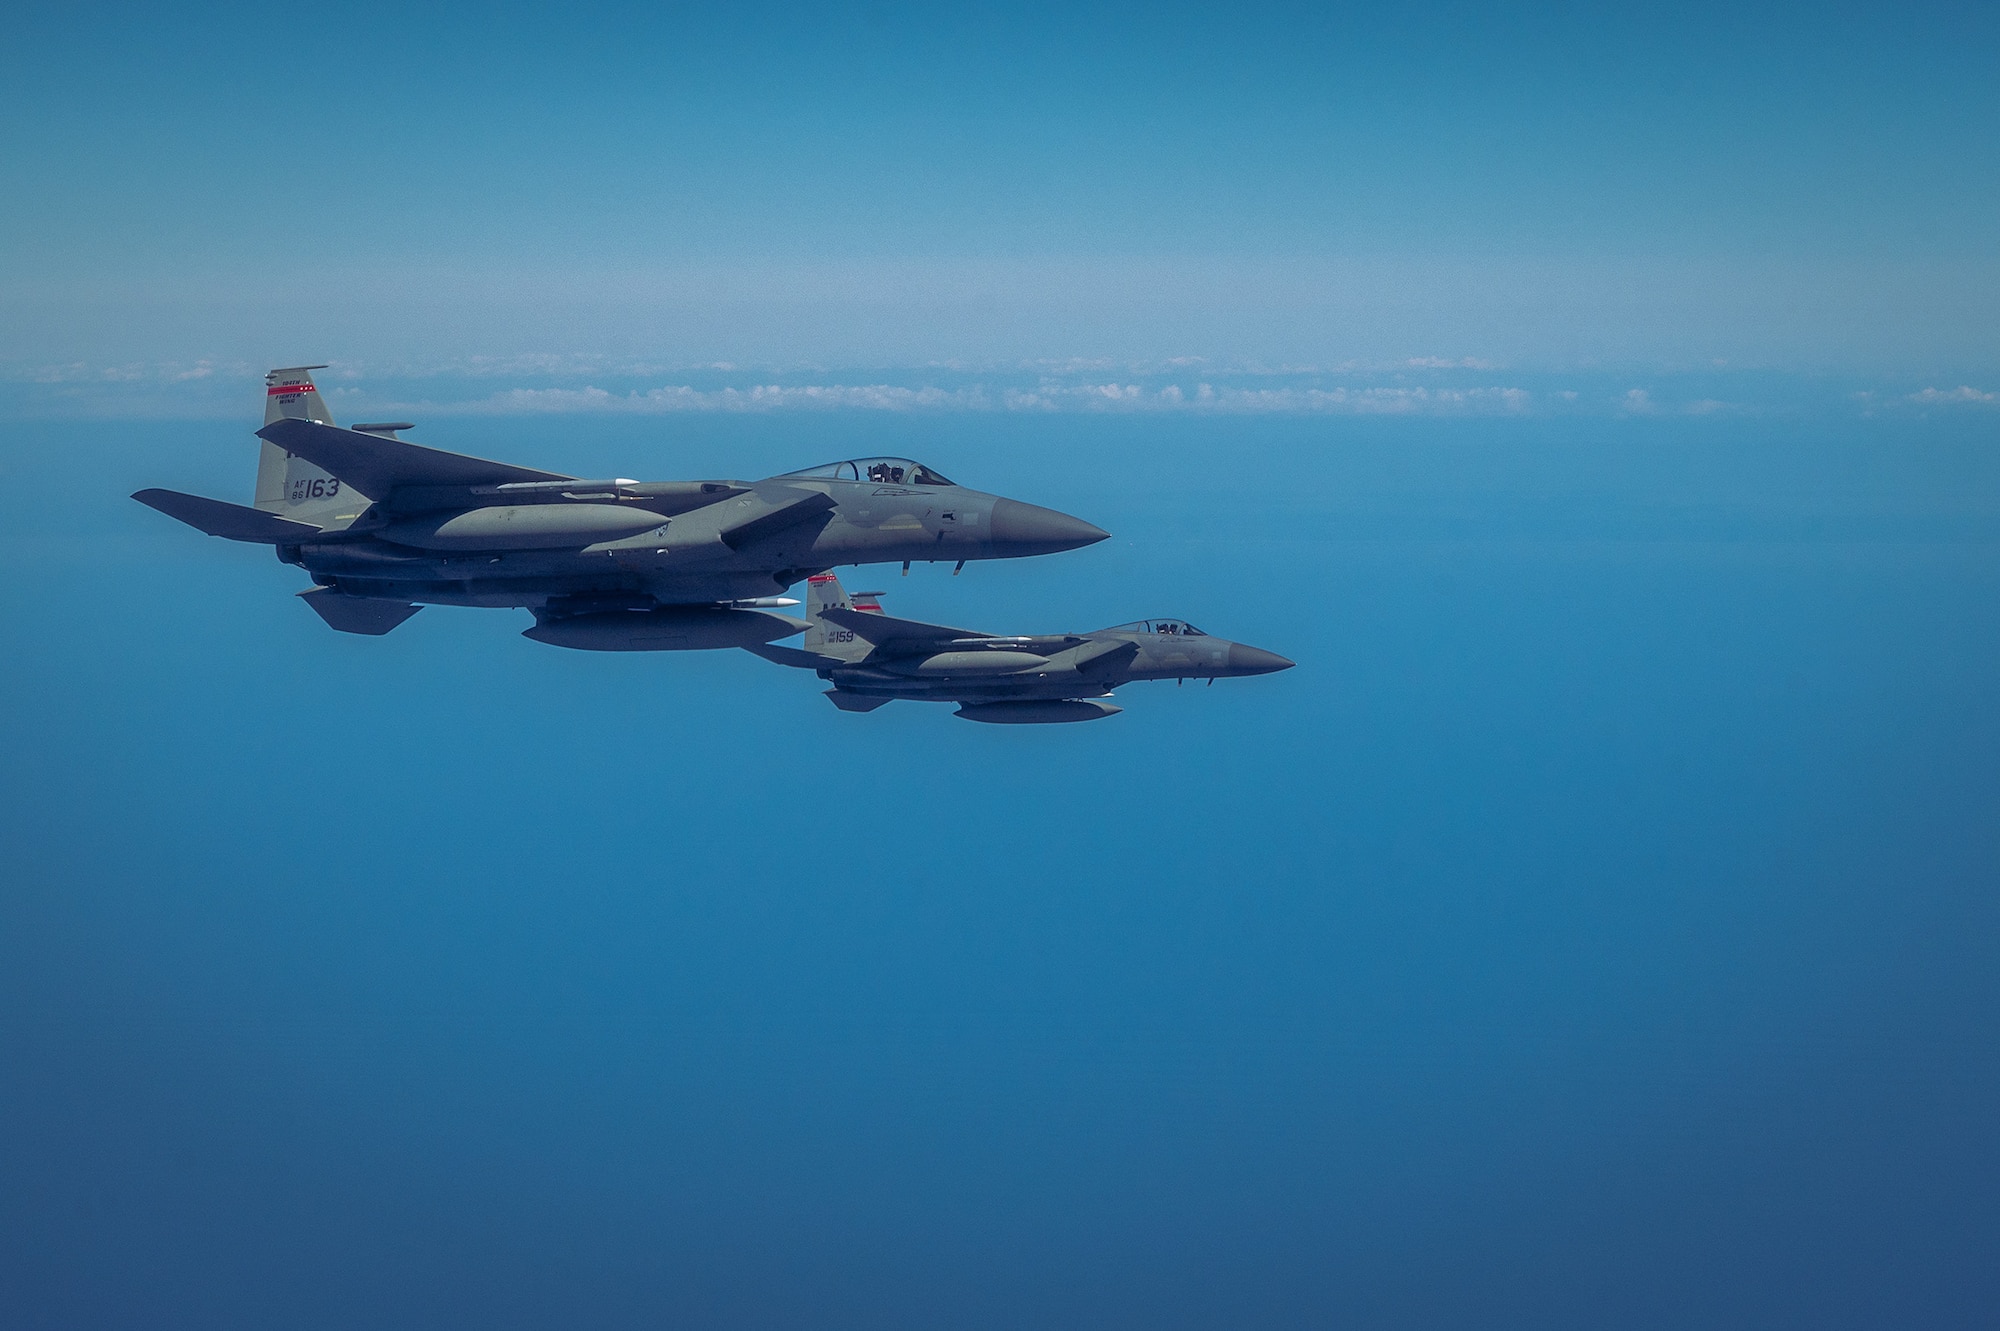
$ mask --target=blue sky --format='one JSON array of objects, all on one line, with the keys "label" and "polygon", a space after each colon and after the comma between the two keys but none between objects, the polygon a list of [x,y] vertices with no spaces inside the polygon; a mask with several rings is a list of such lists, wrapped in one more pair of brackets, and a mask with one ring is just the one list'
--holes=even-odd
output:
[{"label": "blue sky", "polygon": [[10,365],[265,359],[276,341],[311,359],[442,362],[467,355],[644,355],[680,363],[892,365],[1078,357],[1312,364],[1436,357],[1536,366],[1745,364],[1794,371],[1993,377],[2000,110],[1990,76],[1996,21],[1980,7],[1715,7],[1646,11],[1565,7],[999,7],[957,16],[930,7],[502,8],[479,15],[335,5],[280,22],[258,9],[47,8],[19,22],[5,57],[0,142],[16,184],[0,212],[0,280],[10,292],[0,357]]}]

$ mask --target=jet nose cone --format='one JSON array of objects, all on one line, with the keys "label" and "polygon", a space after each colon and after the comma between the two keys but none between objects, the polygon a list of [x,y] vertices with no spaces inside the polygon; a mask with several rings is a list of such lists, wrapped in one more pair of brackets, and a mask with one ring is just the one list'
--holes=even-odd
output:
[{"label": "jet nose cone", "polygon": [[1050,553],[1077,548],[1106,539],[1109,533],[1092,524],[1053,510],[1009,499],[1001,498],[994,503],[991,517],[990,540],[1001,553],[1010,555]]},{"label": "jet nose cone", "polygon": [[1232,673],[1250,675],[1276,672],[1294,667],[1295,662],[1275,653],[1243,644],[1231,644],[1228,654],[1228,666]]}]

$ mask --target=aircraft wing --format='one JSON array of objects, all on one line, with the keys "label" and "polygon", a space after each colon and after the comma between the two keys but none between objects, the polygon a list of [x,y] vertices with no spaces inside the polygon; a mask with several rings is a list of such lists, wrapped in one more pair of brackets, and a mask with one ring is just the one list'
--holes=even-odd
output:
[{"label": "aircraft wing", "polygon": [[748,517],[728,516],[719,531],[720,539],[734,550],[765,536],[801,523],[837,507],[836,501],[823,492],[785,487],[757,487],[753,494],[737,500],[738,505],[745,505],[758,510]]},{"label": "aircraft wing", "polygon": [[978,640],[990,636],[976,631],[901,619],[878,612],[863,611],[837,606],[827,606],[817,611],[820,617],[852,631],[859,637],[879,647],[931,648],[948,642],[970,639]]},{"label": "aircraft wing", "polygon": [[1078,650],[1072,663],[1077,672],[1087,675],[1110,674],[1129,665],[1135,658],[1139,649],[1137,641],[1127,640],[1097,640]]},{"label": "aircraft wing", "polygon": [[288,452],[300,456],[372,499],[382,499],[401,486],[473,486],[576,479],[567,475],[451,453],[376,434],[353,431],[304,419],[282,418],[264,427],[256,434]]},{"label": "aircraft wing", "polygon": [[322,529],[315,525],[297,522],[255,509],[205,497],[156,488],[142,490],[132,495],[133,499],[210,535],[239,541],[277,545],[298,543],[319,535]]}]

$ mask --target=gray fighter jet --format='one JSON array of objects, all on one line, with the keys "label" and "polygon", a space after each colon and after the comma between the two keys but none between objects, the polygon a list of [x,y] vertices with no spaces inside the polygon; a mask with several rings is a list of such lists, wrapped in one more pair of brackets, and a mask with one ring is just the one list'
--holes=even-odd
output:
[{"label": "gray fighter jet", "polygon": [[886,616],[875,593],[846,594],[836,576],[824,573],[808,578],[808,628],[802,649],[764,643],[747,645],[747,650],[776,663],[813,670],[834,686],[825,695],[842,711],[869,712],[897,699],[959,703],[958,717],[986,723],[1040,724],[1101,719],[1122,710],[1104,700],[1116,687],[1135,680],[1209,679],[1264,674],[1289,668],[1295,663],[1275,653],[1214,637],[1178,619],[1152,619],[1077,635],[1001,636]]},{"label": "gray fighter jet", "polygon": [[798,604],[779,595],[800,579],[844,563],[992,560],[1064,551],[1103,540],[1105,531],[1057,511],[960,487],[926,466],[901,458],[856,459],[756,481],[585,479],[426,448],[400,438],[407,421],[336,426],[311,378],[312,366],[271,371],[254,503],[248,507],[162,489],[141,490],[133,498],[213,536],[273,546],[280,560],[304,568],[316,585],[299,595],[335,630],[386,634],[427,604],[527,608],[537,617],[527,636],[543,642],[594,650],[676,650],[740,646],[797,634],[806,624],[767,608]]}]

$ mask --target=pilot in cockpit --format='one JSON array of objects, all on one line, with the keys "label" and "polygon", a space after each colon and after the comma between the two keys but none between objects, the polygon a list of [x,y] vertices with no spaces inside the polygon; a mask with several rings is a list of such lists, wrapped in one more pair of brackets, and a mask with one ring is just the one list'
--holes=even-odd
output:
[{"label": "pilot in cockpit", "polygon": [[902,482],[904,469],[885,461],[870,464],[868,471],[868,479],[873,482],[894,484]]}]

